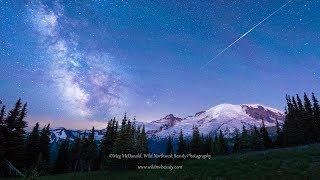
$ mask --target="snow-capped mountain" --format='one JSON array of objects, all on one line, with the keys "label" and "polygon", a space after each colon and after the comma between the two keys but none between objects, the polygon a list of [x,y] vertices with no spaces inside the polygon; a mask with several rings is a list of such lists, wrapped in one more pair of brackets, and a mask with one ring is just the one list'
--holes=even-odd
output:
[{"label": "snow-capped mountain", "polygon": [[[145,128],[148,135],[150,137],[164,138],[168,136],[178,137],[181,129],[185,136],[191,136],[193,126],[197,126],[202,134],[206,135],[210,134],[214,135],[221,130],[227,137],[232,137],[237,129],[241,132],[243,124],[248,129],[252,128],[255,125],[260,128],[263,120],[267,128],[271,129],[276,126],[276,119],[281,125],[283,122],[285,117],[284,113],[276,109],[257,104],[243,104],[239,105],[227,104],[220,104],[207,110],[198,112],[193,115],[182,118],[176,117],[171,113],[163,118],[145,124]],[[68,130],[64,128],[56,128],[51,130],[51,142],[56,142],[62,139],[68,138],[72,140],[79,136],[88,135],[91,130]],[[96,130],[95,135],[95,140],[101,140],[106,129],[101,130]],[[140,127],[143,123],[139,122],[135,122]]]},{"label": "snow-capped mountain", "polygon": [[170,114],[166,116],[165,117],[158,120],[153,121],[150,123],[146,123],[145,126],[147,133],[148,134],[150,135],[160,133],[158,132],[164,131],[171,128],[179,123],[184,119],[176,117],[172,114]]},{"label": "snow-capped mountain", "polygon": [[[68,138],[68,139],[72,141],[76,138],[79,137],[88,136],[90,132],[90,130],[72,130],[66,129],[62,127],[58,128],[55,128],[50,130],[51,133],[50,137],[51,143],[56,142],[57,142],[60,140]],[[95,130],[95,140],[97,140],[97,141],[101,140],[105,132],[105,129],[101,129],[103,130]]]},{"label": "snow-capped mountain", "polygon": [[262,125],[262,120],[264,120],[265,126],[270,128],[276,126],[276,120],[278,120],[280,124],[284,122],[284,114],[280,111],[272,108],[257,104],[244,104],[240,105],[226,104],[220,104],[209,109],[205,111],[200,111],[194,115],[183,118],[176,117],[171,114],[159,120],[153,121],[147,124],[146,125],[147,134],[150,136],[158,137],[162,138],[170,135],[175,137],[179,136],[180,130],[182,130],[185,136],[191,136],[193,126],[198,126],[200,133],[205,135],[210,134],[214,135],[221,130],[227,137],[232,137],[237,129],[241,132],[243,124],[247,129],[252,128],[255,124],[258,128]]}]

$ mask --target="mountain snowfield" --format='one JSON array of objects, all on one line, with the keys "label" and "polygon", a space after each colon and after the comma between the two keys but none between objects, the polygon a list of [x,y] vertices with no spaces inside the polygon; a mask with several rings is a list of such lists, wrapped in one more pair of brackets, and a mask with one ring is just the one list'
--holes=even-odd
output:
[{"label": "mountain snowfield", "polygon": [[[263,120],[267,128],[272,128],[276,126],[276,121],[283,125],[285,117],[283,112],[273,108],[258,104],[242,104],[238,105],[228,104],[220,104],[205,111],[201,111],[191,116],[180,118],[170,114],[160,119],[145,124],[146,132],[150,138],[165,138],[169,136],[178,137],[181,129],[185,136],[192,136],[192,127],[197,126],[199,129],[201,134],[206,135],[210,134],[214,135],[221,130],[226,137],[233,137],[237,129],[241,132],[243,124],[247,129],[251,129],[255,125],[260,128]],[[51,141],[56,142],[62,139],[68,138],[72,140],[78,136],[88,135],[90,131],[88,130],[83,131],[79,130],[68,130],[64,128],[56,128],[51,130]],[[101,140],[106,129],[95,131],[95,140]],[[139,126],[144,123],[136,122]]]},{"label": "mountain snowfield", "polygon": [[231,137],[235,134],[236,128],[241,132],[243,124],[247,129],[251,128],[255,125],[260,128],[263,119],[266,127],[272,127],[276,126],[276,121],[277,119],[281,125],[284,120],[284,113],[276,109],[257,104],[244,104],[240,105],[226,104],[221,104],[208,109],[209,110],[199,112],[194,115],[183,118],[174,117],[172,114],[165,117],[159,120],[151,122],[146,124],[147,134],[150,136],[162,137],[166,137],[170,135],[174,137],[178,136],[181,129],[185,136],[192,136],[192,130],[193,126],[197,126],[201,134],[207,135],[209,134],[214,135],[221,130],[226,137]]},{"label": "mountain snowfield", "polygon": [[[60,140],[68,138],[71,141],[78,137],[88,136],[90,132],[90,130],[72,130],[66,129],[62,127],[58,128],[54,128],[49,131],[51,131],[50,140],[51,143],[56,142],[57,142]],[[104,129],[100,130],[95,130],[95,140],[99,141],[100,140],[103,138],[103,134],[104,135],[106,130]]]}]

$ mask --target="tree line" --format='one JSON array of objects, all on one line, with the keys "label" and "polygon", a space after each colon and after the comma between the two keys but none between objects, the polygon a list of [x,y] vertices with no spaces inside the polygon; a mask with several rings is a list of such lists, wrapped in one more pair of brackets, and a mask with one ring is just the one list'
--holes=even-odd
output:
[{"label": "tree line", "polygon": [[125,115],[121,122],[121,126],[119,126],[115,118],[109,121],[107,125],[106,131],[101,141],[102,142],[96,142],[94,126],[88,136],[77,137],[72,143],[69,139],[63,140],[59,143],[57,158],[56,159],[53,166],[53,173],[79,172],[88,171],[92,171],[110,169],[114,170],[119,169],[136,169],[137,165],[147,164],[148,160],[139,158],[133,159],[125,159],[127,158],[119,159],[108,156],[111,154],[146,154],[149,152],[148,147],[147,137],[144,126],[137,126],[135,123],[135,118],[132,123]]},{"label": "tree line", "polygon": [[4,176],[13,175],[27,175],[35,173],[35,169],[38,175],[45,175],[48,170],[49,166],[50,148],[50,136],[49,124],[44,127],[39,132],[39,124],[37,123],[30,134],[28,136],[25,129],[27,126],[25,119],[27,112],[27,103],[22,103],[20,98],[15,104],[14,108],[7,113],[6,112],[6,107],[0,100],[0,105],[2,105],[0,113],[0,174]]},{"label": "tree line", "polygon": [[285,146],[292,146],[303,145],[318,142],[320,142],[320,111],[319,102],[312,92],[311,101],[305,92],[302,101],[299,95],[293,96],[286,96],[287,105],[286,112],[286,117],[285,122],[283,128],[283,142]]},{"label": "tree line", "polygon": [[[166,154],[176,154],[180,155],[185,154],[199,154],[222,155],[226,155],[232,153],[243,152],[257,150],[261,150],[273,147],[275,147],[276,141],[273,142],[263,122],[260,128],[253,126],[253,128],[249,130],[244,126],[242,127],[242,131],[241,133],[236,129],[234,138],[226,138],[221,130],[215,135],[210,134],[206,136],[200,134],[198,127],[194,126],[193,128],[192,135],[190,139],[186,139],[183,134],[182,130],[180,131],[178,141],[177,148],[173,148],[173,142],[172,137],[167,137],[166,150]],[[279,124],[277,122],[277,127],[280,130]]]}]

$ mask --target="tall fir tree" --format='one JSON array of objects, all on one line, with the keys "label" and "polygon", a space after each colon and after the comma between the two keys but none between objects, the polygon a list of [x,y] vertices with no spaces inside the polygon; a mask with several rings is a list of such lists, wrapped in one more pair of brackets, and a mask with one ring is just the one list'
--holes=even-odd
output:
[{"label": "tall fir tree", "polygon": [[303,103],[298,94],[296,94],[296,98],[298,107],[296,110],[296,115],[297,121],[296,119],[297,125],[297,126],[299,129],[299,135],[298,133],[299,140],[297,144],[297,145],[302,144],[307,144],[309,140],[309,133],[308,131],[310,122],[304,107]]},{"label": "tall fir tree", "polygon": [[1,107],[0,114],[0,125],[3,125],[5,122],[4,123],[5,119],[5,105],[3,105],[2,104],[2,102],[0,99],[0,107],[1,105],[3,106]]},{"label": "tall fir tree", "polygon": [[283,131],[280,127],[278,120],[276,120],[276,138],[274,142],[274,147],[283,147],[284,143],[284,138]]},{"label": "tall fir tree", "polygon": [[218,141],[219,150],[219,154],[224,155],[228,153],[228,148],[226,142],[226,141],[223,134],[221,130],[220,129]]},{"label": "tall fir tree", "polygon": [[40,144],[39,127],[39,123],[36,123],[36,124],[27,139],[25,154],[26,152],[26,158],[25,162],[26,168],[35,168],[35,166],[39,158],[40,150]]},{"label": "tall fir tree", "polygon": [[49,170],[50,158],[50,124],[47,124],[41,131],[40,136],[39,140],[40,139],[39,145],[41,156],[42,158],[40,164],[41,162],[39,169],[41,175],[47,174]]},{"label": "tall fir tree", "polygon": [[186,145],[186,141],[184,139],[183,132],[181,128],[179,136],[178,147],[177,154],[182,155],[182,154],[186,154],[187,150],[186,152],[187,148]]},{"label": "tall fir tree", "polygon": [[193,129],[192,137],[190,143],[190,152],[193,154],[200,154],[201,152],[201,143],[202,145],[200,134],[198,127],[194,126]]},{"label": "tall fir tree", "polygon": [[235,131],[236,133],[234,139],[234,143],[233,148],[232,152],[233,150],[233,153],[236,153],[240,151],[241,145],[241,141],[239,131],[237,128]]},{"label": "tall fir tree", "polygon": [[[0,104],[2,107],[0,114],[0,162],[1,162],[5,159],[3,159],[6,152],[6,146],[7,148],[6,142],[7,132],[7,128],[4,121],[5,119],[5,107],[6,106],[2,105],[2,102],[0,99]],[[5,165],[2,163],[0,163],[0,177],[1,175],[3,176],[7,173]]]},{"label": "tall fir tree", "polygon": [[19,99],[16,103],[14,109],[10,110],[5,120],[5,124],[7,129],[7,134],[5,138],[6,140],[6,151],[4,156],[17,168],[21,170],[24,166],[25,158],[25,137],[26,133],[25,128],[27,125],[26,121],[24,121],[24,119],[27,113],[27,104],[22,105],[21,99]]},{"label": "tall fir tree", "polygon": [[79,171],[83,170],[82,169],[83,160],[82,155],[82,141],[79,135],[78,137],[76,137],[70,149],[70,170],[74,172]]},{"label": "tall fir tree", "polygon": [[147,135],[145,131],[145,127],[144,125],[142,126],[141,135],[139,137],[139,143],[140,141],[139,145],[141,148],[141,152],[139,152],[145,154],[149,153],[148,142]]},{"label": "tall fir tree", "polygon": [[242,151],[246,151],[250,150],[250,136],[245,126],[243,124],[242,131],[240,139],[240,150]]},{"label": "tall fir tree", "polygon": [[1,105],[2,105],[2,109],[1,107],[0,115],[0,157],[4,156],[5,152],[6,143],[6,139],[7,127],[5,125],[5,105],[3,105],[2,104],[2,101],[0,99],[0,107]]},{"label": "tall fir tree", "polygon": [[205,139],[203,145],[204,143],[204,152],[202,153],[207,154],[214,155],[213,144],[213,140],[211,135],[208,135]]},{"label": "tall fir tree", "polygon": [[268,149],[269,148],[273,147],[272,146],[272,141],[267,130],[265,126],[264,120],[262,120],[262,125],[260,129],[260,132],[259,137],[261,133],[261,135],[263,143],[263,147]]},{"label": "tall fir tree", "polygon": [[94,126],[90,132],[88,137],[83,139],[83,145],[82,149],[83,151],[82,155],[84,160],[86,163],[85,167],[83,168],[87,171],[93,171],[98,169],[98,162],[97,149],[94,138],[95,131]]},{"label": "tall fir tree", "polygon": [[[137,152],[143,154],[147,154],[149,153],[148,142],[147,136],[145,131],[145,127],[143,124],[141,132],[138,137],[138,144],[135,146],[138,146],[139,151]],[[138,164],[143,165],[147,165],[149,163],[149,159],[145,158],[143,158],[139,160],[140,163]]]},{"label": "tall fir tree", "polygon": [[112,152],[116,154],[124,154],[125,152],[125,148],[126,144],[125,146],[127,139],[126,135],[127,129],[127,118],[125,113],[123,120],[122,118],[121,126],[114,144],[114,148],[112,148]]},{"label": "tall fir tree", "polygon": [[306,143],[312,143],[316,142],[317,137],[316,136],[316,126],[315,128],[316,120],[314,114],[314,113],[311,101],[310,100],[306,93],[304,93],[304,118],[306,119],[305,122],[306,123],[305,126],[304,134],[306,135]]},{"label": "tall fir tree", "polygon": [[[135,135],[134,137],[135,132],[137,131],[135,125],[129,120],[127,118],[126,113],[122,121],[120,130],[115,141],[113,150],[112,152],[116,154],[135,154],[139,148],[136,147],[137,143],[136,144],[137,140]],[[113,168],[120,169],[129,169],[136,168],[136,164],[139,162],[134,159],[119,159],[121,160],[116,159],[112,159],[112,164]]]},{"label": "tall fir tree", "polygon": [[100,160],[101,168],[105,168],[107,167],[109,162],[108,157],[111,152],[112,152],[116,138],[117,132],[117,126],[115,118],[109,121],[107,125],[106,131],[103,137],[100,148]]},{"label": "tall fir tree", "polygon": [[214,138],[213,145],[213,153],[215,154],[219,154],[219,141],[217,133]]},{"label": "tall fir tree", "polygon": [[318,99],[316,98],[314,93],[312,93],[313,110],[313,113],[315,122],[314,126],[315,130],[316,142],[320,142],[320,108]]},{"label": "tall fir tree", "polygon": [[65,139],[60,142],[59,143],[58,151],[56,161],[55,159],[54,168],[53,166],[54,173],[64,173],[69,172],[70,162],[71,162],[70,149],[70,143],[69,139]]},{"label": "tall fir tree", "polygon": [[174,154],[173,141],[172,137],[170,135],[167,140],[166,147],[166,154],[169,155]]},{"label": "tall fir tree", "polygon": [[[173,142],[173,138],[170,136],[168,136],[165,143],[165,155],[167,155],[169,156],[170,154],[172,157],[175,152],[174,153]],[[171,164],[175,163],[175,162],[173,158],[159,158],[156,160],[157,164],[161,165],[162,164]]]},{"label": "tall fir tree", "polygon": [[301,138],[301,131],[298,122],[298,106],[296,102],[294,97],[290,97],[289,95],[286,95],[287,107],[285,115],[285,120],[283,128],[284,138],[284,145],[287,146],[293,146],[297,145],[302,141]]},{"label": "tall fir tree", "polygon": [[251,149],[254,150],[262,150],[264,147],[264,142],[262,137],[261,137],[262,135],[258,130],[256,126],[254,126],[252,131],[251,132]]}]

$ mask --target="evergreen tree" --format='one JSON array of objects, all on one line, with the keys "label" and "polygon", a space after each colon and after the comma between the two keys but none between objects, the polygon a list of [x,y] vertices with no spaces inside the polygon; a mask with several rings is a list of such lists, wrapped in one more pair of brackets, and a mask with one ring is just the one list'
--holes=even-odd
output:
[{"label": "evergreen tree", "polygon": [[27,124],[24,120],[25,117],[27,112],[27,104],[22,105],[21,99],[19,99],[16,103],[14,109],[10,110],[5,120],[5,123],[7,131],[5,139],[6,139],[6,146],[5,157],[17,168],[21,170],[24,166],[25,158],[25,135],[26,133],[24,128],[25,128]]},{"label": "evergreen tree", "polygon": [[310,121],[308,116],[303,105],[302,101],[299,96],[300,95],[296,94],[297,103],[298,107],[296,110],[296,115],[297,121],[296,119],[297,125],[297,126],[299,129],[298,134],[299,140],[297,143],[297,145],[302,144],[307,144],[309,141],[309,132],[308,132]]},{"label": "evergreen tree", "polygon": [[141,126],[139,126],[136,124],[136,120],[135,117],[134,117],[132,125],[132,135],[134,150],[134,154],[140,154],[142,151],[142,149],[141,144],[142,146],[141,139],[142,141],[141,136]]},{"label": "evergreen tree", "polygon": [[228,153],[228,150],[226,142],[221,130],[220,131],[218,140],[219,144],[218,142],[219,146],[219,154],[224,155]]},{"label": "evergreen tree", "polygon": [[[116,139],[114,143],[114,147],[112,149],[112,153],[117,154],[127,154],[126,150],[125,149],[127,141],[126,135],[127,121],[126,113],[124,117],[122,120],[121,126]],[[110,168],[113,169],[126,169],[127,165],[127,163],[125,159],[109,159],[110,161]]]},{"label": "evergreen tree", "polygon": [[121,126],[120,128],[120,132],[119,130],[118,135],[116,139],[114,144],[114,148],[112,149],[113,153],[118,154],[124,154],[125,152],[125,148],[127,139],[126,135],[127,137],[127,120],[126,113],[124,117],[122,120]]},{"label": "evergreen tree", "polygon": [[36,123],[36,124],[34,127],[27,140],[25,154],[26,152],[26,159],[25,164],[28,169],[32,167],[33,168],[35,168],[36,163],[38,160],[40,152],[40,145],[39,128],[39,123]]},{"label": "evergreen tree", "polygon": [[186,143],[184,139],[182,130],[181,128],[179,136],[178,147],[177,154],[182,155],[182,154],[186,154]]},{"label": "evergreen tree", "polygon": [[69,146],[70,144],[69,139],[66,139],[61,141],[59,146],[58,148],[58,152],[57,157],[54,164],[54,173],[65,173],[69,171],[69,164],[71,159],[70,158],[70,151]]},{"label": "evergreen tree", "polygon": [[41,155],[41,166],[39,167],[39,171],[41,175],[47,174],[49,169],[50,157],[50,124],[46,125],[41,131],[40,136],[40,142],[39,146]]},{"label": "evergreen tree", "polygon": [[[2,102],[0,99],[0,104],[2,107],[0,113],[0,157],[4,156],[5,152],[6,142],[6,138],[5,138],[6,136],[7,128],[6,128],[4,120],[5,120],[5,106],[3,105],[2,104]],[[1,174],[1,170],[0,172]]]},{"label": "evergreen tree", "polygon": [[219,154],[219,141],[218,136],[216,133],[213,143],[213,153],[215,154]]},{"label": "evergreen tree", "polygon": [[264,142],[262,137],[261,136],[261,135],[256,126],[255,125],[251,133],[251,149],[256,150],[262,150],[264,146],[263,142]]},{"label": "evergreen tree", "polygon": [[315,141],[320,142],[320,109],[319,102],[315,96],[314,92],[313,94],[312,92],[313,109],[313,113],[315,122],[314,126],[316,134],[315,133],[316,139],[317,140]]},{"label": "evergreen tree", "polygon": [[190,152],[193,154],[200,154],[201,152],[201,143],[202,145],[200,134],[198,127],[194,126],[193,129],[192,138],[190,144]]},{"label": "evergreen tree", "polygon": [[204,154],[206,150],[205,143],[205,138],[203,134],[201,134],[201,137],[200,144],[201,142],[200,147],[200,154]]},{"label": "evergreen tree", "polygon": [[85,156],[84,158],[87,164],[87,166],[86,170],[91,171],[97,170],[98,168],[98,163],[97,165],[98,160],[97,153],[97,148],[95,143],[94,136],[95,131],[94,126],[91,131],[87,140],[86,141]]},{"label": "evergreen tree", "polygon": [[263,147],[267,148],[267,149],[272,147],[272,141],[266,128],[265,125],[264,121],[262,119],[262,125],[260,129],[260,131],[263,143]]},{"label": "evergreen tree", "polygon": [[139,146],[141,147],[141,152],[139,153],[147,154],[149,152],[148,145],[148,141],[147,136],[145,131],[145,127],[143,124],[141,133],[140,138],[140,142]]},{"label": "evergreen tree", "polygon": [[169,155],[174,154],[173,143],[172,137],[170,135],[167,140],[166,150],[166,154]]},{"label": "evergreen tree", "polygon": [[236,133],[234,138],[233,153],[236,153],[240,151],[241,145],[241,141],[238,129],[235,130]]},{"label": "evergreen tree", "polygon": [[74,172],[82,170],[83,159],[82,156],[82,141],[80,137],[79,136],[75,138],[74,142],[71,147],[70,152],[71,152],[71,156],[70,158],[71,160],[70,165],[70,169]]},{"label": "evergreen tree", "polygon": [[[5,105],[2,105],[2,107],[0,113],[0,125],[3,125],[5,122],[4,123],[5,119]],[[0,104],[1,106],[2,102],[0,99]]]},{"label": "evergreen tree", "polygon": [[106,130],[105,135],[104,135],[101,143],[100,152],[100,158],[101,166],[104,167],[108,166],[108,157],[111,152],[112,152],[113,148],[116,138],[117,130],[115,118],[114,119],[109,121]]},{"label": "evergreen tree", "polygon": [[242,131],[240,141],[240,147],[241,151],[248,151],[250,148],[250,136],[244,125],[243,124]]},{"label": "evergreen tree", "polygon": [[135,131],[134,127],[131,122],[132,121],[128,121],[127,128],[126,126],[125,133],[125,152],[127,152],[129,154],[134,154],[135,152],[135,145],[134,147],[135,143],[134,137],[133,135]]},{"label": "evergreen tree", "polygon": [[[7,133],[7,129],[4,123],[5,116],[5,112],[4,107],[5,107],[3,104],[0,114],[0,161],[2,161],[4,156],[6,152],[7,143],[6,142]],[[0,176],[3,175],[5,175],[7,173],[3,163],[0,163]],[[0,104],[1,106],[2,102],[0,99]]]},{"label": "evergreen tree", "polygon": [[0,126],[0,157],[4,156],[5,153],[6,143],[5,135],[6,131],[5,126],[1,125]]},{"label": "evergreen tree", "polygon": [[213,155],[214,153],[213,146],[213,142],[212,137],[213,136],[209,135],[205,138],[204,143],[204,152],[202,153],[207,154]]},{"label": "evergreen tree", "polygon": [[287,107],[285,114],[285,119],[283,128],[284,136],[284,144],[287,146],[292,146],[298,144],[297,142],[299,133],[298,134],[298,129],[296,121],[295,113],[296,113],[297,106],[295,102],[295,99],[290,97],[289,95],[286,95]]},{"label": "evergreen tree", "polygon": [[[125,134],[125,152],[128,154],[137,154],[137,149],[141,149],[135,146],[137,141],[137,140],[134,135],[136,131],[136,129],[133,123],[129,120],[127,126]],[[125,158],[126,168],[127,169],[135,169],[137,164],[140,162],[136,159],[130,158],[126,159]]]},{"label": "evergreen tree", "polygon": [[[145,131],[145,127],[143,124],[141,132],[138,137],[138,144],[135,146],[138,146],[139,150],[138,153],[147,154],[149,153],[148,142],[147,136]],[[140,160],[140,165],[147,165],[149,163],[149,159],[145,158],[141,159]]]},{"label": "evergreen tree", "polygon": [[[134,135],[137,130],[136,129],[134,125],[128,119],[127,121],[126,113],[123,119],[121,127],[114,144],[113,153],[118,154],[135,154],[139,148],[136,147],[138,141]],[[136,164],[140,161],[138,161],[134,159],[122,159],[120,160],[116,159],[112,159],[112,166],[117,169],[121,169],[136,168]]]},{"label": "evergreen tree", "polygon": [[276,139],[274,143],[274,146],[277,147],[282,147],[284,144],[284,138],[283,131],[281,129],[278,121],[276,121]]},{"label": "evergreen tree", "polygon": [[190,152],[190,143],[187,139],[185,142],[186,142],[186,154],[189,154]]},{"label": "evergreen tree", "polygon": [[304,133],[306,137],[306,143],[312,143],[316,142],[317,137],[316,136],[316,126],[315,128],[316,120],[314,115],[313,108],[311,102],[306,93],[304,93],[304,113],[305,123],[305,128]]},{"label": "evergreen tree", "polygon": [[[169,136],[166,140],[165,155],[172,155],[172,157],[175,152],[174,151],[173,144],[173,140],[171,136]],[[171,164],[175,163],[174,159],[172,158],[160,158],[156,160],[158,162],[156,163],[160,165],[163,164]]]}]

